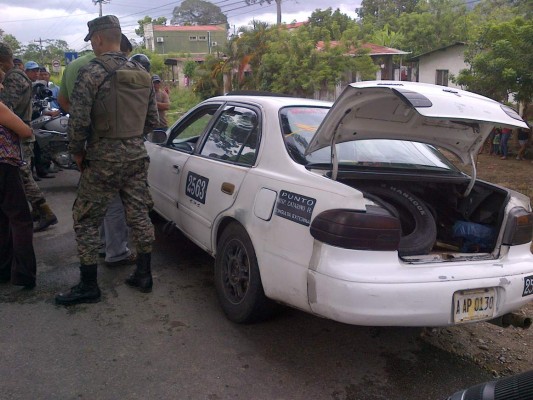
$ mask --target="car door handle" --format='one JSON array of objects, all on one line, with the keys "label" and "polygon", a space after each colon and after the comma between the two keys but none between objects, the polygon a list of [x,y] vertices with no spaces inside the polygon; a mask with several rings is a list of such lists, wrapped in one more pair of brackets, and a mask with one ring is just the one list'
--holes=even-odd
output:
[{"label": "car door handle", "polygon": [[235,189],[235,185],[231,183],[225,182],[223,182],[221,186],[221,191],[226,194],[231,195],[233,194]]},{"label": "car door handle", "polygon": [[173,167],[172,165],[173,169],[175,169],[177,174],[179,174],[180,170],[180,166],[178,165],[173,165]]}]

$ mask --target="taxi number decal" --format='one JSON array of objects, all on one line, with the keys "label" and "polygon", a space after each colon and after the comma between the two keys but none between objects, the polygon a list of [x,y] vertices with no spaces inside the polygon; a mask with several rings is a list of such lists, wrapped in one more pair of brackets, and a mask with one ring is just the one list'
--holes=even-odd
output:
[{"label": "taxi number decal", "polygon": [[524,288],[523,292],[522,297],[526,296],[531,295],[533,294],[533,275],[532,275],[524,278]]},{"label": "taxi number decal", "polygon": [[196,174],[190,171],[187,176],[186,187],[186,195],[197,201],[202,202],[200,203],[205,204],[207,190],[209,179],[200,175]]},{"label": "taxi number decal", "polygon": [[281,217],[306,226],[309,226],[311,222],[311,216],[316,203],[316,199],[291,192],[282,190],[277,201],[275,214]]}]

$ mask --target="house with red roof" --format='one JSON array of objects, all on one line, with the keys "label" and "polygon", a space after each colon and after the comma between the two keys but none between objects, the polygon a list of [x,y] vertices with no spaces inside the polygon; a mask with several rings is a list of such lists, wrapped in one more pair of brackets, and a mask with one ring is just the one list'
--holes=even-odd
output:
[{"label": "house with red roof", "polygon": [[[403,57],[411,53],[397,49],[370,43],[362,43],[359,48],[353,48],[348,51],[347,56],[356,56],[360,53],[360,49],[364,49],[374,62],[379,68],[376,74],[376,80],[407,80],[408,76],[406,67],[402,65],[402,61]],[[322,50],[326,44],[322,41],[318,41],[316,45],[317,50]],[[339,45],[339,41],[329,41],[330,46],[335,47]],[[396,64],[394,57],[399,56]]]}]

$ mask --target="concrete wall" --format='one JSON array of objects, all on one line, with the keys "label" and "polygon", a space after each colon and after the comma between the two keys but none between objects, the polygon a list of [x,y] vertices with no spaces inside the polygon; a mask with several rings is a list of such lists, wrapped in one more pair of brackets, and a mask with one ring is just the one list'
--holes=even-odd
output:
[{"label": "concrete wall", "polygon": [[461,45],[457,45],[445,49],[436,51],[426,55],[420,56],[419,63],[419,82],[436,84],[437,70],[448,70],[448,87],[460,87],[451,82],[451,75],[457,76],[460,70],[468,68],[468,66],[464,61],[464,54],[465,46]]},{"label": "concrete wall", "polygon": [[225,30],[215,30],[209,31],[204,29],[192,30],[171,30],[167,29],[159,30],[158,27],[151,24],[144,24],[145,34],[145,44],[148,49],[159,54],[177,53],[192,54],[215,54],[222,51],[225,47],[227,40],[227,35]]}]

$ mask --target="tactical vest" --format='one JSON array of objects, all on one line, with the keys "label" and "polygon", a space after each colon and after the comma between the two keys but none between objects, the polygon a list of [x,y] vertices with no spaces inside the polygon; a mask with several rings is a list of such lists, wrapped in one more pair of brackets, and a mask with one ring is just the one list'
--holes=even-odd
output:
[{"label": "tactical vest", "polygon": [[[143,133],[152,86],[151,78],[148,72],[135,62],[130,62],[124,57],[111,56],[106,54],[91,61],[99,64],[109,73],[99,87],[94,104],[91,111],[92,129],[93,135],[100,138],[106,138],[121,139],[141,136]],[[99,90],[106,81],[110,81],[110,91]]]}]

